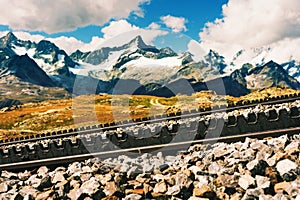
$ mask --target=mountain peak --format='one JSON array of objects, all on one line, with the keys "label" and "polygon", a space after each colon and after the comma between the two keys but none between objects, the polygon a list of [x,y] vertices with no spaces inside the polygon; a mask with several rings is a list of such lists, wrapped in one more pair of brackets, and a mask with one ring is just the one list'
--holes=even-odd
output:
[{"label": "mountain peak", "polygon": [[140,35],[137,36],[128,43],[129,46],[133,46],[138,48],[141,49],[151,49],[155,48],[155,47],[148,45],[145,43]]},{"label": "mountain peak", "polygon": [[18,40],[18,39],[12,32],[8,32],[7,34],[0,39],[0,43],[1,42],[3,46],[6,46],[13,42]]}]

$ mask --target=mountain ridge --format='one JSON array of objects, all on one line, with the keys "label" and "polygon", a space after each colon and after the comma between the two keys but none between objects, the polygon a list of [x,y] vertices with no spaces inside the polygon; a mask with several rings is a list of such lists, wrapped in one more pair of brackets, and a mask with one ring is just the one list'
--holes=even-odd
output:
[{"label": "mountain ridge", "polygon": [[[94,87],[82,87],[84,93],[113,93],[114,87],[120,80],[125,84],[132,84],[138,88],[132,93],[143,94],[148,94],[161,96],[177,95],[173,91],[168,91],[168,87],[174,88],[176,84],[178,88],[183,88],[179,83],[187,82],[194,91],[198,91],[205,90],[216,87],[221,84],[225,87],[224,94],[228,94],[234,96],[244,95],[253,90],[274,86],[287,87],[295,89],[300,89],[299,83],[296,79],[300,73],[294,70],[299,68],[298,63],[290,61],[281,66],[273,61],[267,62],[261,65],[244,64],[230,72],[230,66],[225,62],[225,58],[217,52],[210,50],[204,58],[198,62],[194,61],[192,54],[188,51],[178,54],[169,47],[158,49],[154,46],[149,45],[144,42],[141,36],[137,36],[125,44],[115,47],[102,47],[93,51],[83,52],[78,50],[69,55],[50,41],[42,40],[37,43],[30,41],[25,41],[18,39],[13,33],[9,33],[0,39],[0,78],[7,73],[8,66],[11,66],[10,62],[14,63],[19,63],[17,78],[21,79],[21,81],[45,87],[59,87],[74,93],[74,84],[77,79],[86,84],[91,83],[96,84],[96,89],[91,89]],[[243,51],[237,53],[237,58],[243,54]],[[28,66],[27,71],[19,66]],[[185,92],[189,93],[189,91],[180,91]]]}]

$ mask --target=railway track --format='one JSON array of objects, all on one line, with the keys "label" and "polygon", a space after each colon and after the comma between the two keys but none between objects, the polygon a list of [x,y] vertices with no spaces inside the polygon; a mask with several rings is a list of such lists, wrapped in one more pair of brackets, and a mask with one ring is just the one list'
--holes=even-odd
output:
[{"label": "railway track", "polygon": [[235,110],[251,108],[260,105],[272,105],[276,104],[292,102],[300,99],[300,93],[296,93],[292,95],[286,95],[278,97],[267,99],[263,99],[252,101],[247,101],[239,102],[234,104],[222,105],[215,106],[210,108],[202,109],[195,110],[185,111],[181,113],[173,113],[169,115],[164,114],[154,116],[131,120],[127,120],[120,122],[113,122],[109,123],[90,126],[58,131],[36,134],[28,136],[22,136],[14,138],[8,139],[0,140],[0,146],[28,142],[32,142],[37,141],[43,139],[54,139],[75,136],[83,134],[89,134],[95,132],[104,132],[108,130],[115,130],[119,128],[124,128],[136,125],[147,123],[154,123],[173,120],[180,118],[184,119],[185,118],[196,117],[200,115],[207,115],[215,113],[228,112]]},{"label": "railway track", "polygon": [[[33,138],[21,138],[15,141],[3,141],[0,144],[0,170],[5,169],[20,169],[42,165],[50,165],[60,163],[67,163],[92,157],[108,157],[124,153],[133,153],[150,152],[155,150],[174,151],[187,148],[191,144],[210,142],[225,141],[229,142],[242,140],[246,137],[274,137],[283,134],[293,135],[300,133],[300,97],[298,93],[287,97],[278,97],[269,101],[247,102],[242,105],[238,105],[226,107],[220,106],[206,110],[193,110],[188,112],[165,116],[156,116],[151,119],[143,119],[129,122],[129,121],[83,128],[59,133],[51,134],[38,135]],[[257,108],[263,106],[268,110],[256,112]],[[233,114],[238,110],[239,114]]]},{"label": "railway track", "polygon": [[247,137],[252,138],[257,138],[261,139],[271,137],[277,137],[281,135],[285,135],[292,136],[300,133],[300,127],[293,128],[289,128],[277,130],[265,131],[261,132],[251,133],[240,135],[224,136],[224,137],[204,139],[194,140],[179,142],[164,144],[149,146],[145,146],[133,148],[113,150],[112,151],[98,152],[83,154],[79,155],[67,156],[38,160],[18,162],[16,163],[0,164],[0,170],[6,170],[25,169],[43,166],[59,165],[66,164],[77,161],[82,161],[91,158],[99,158],[103,159],[111,157],[115,157],[129,153],[130,154],[139,154],[147,152],[151,152],[159,149],[159,150],[164,152],[186,150],[186,147],[191,145],[198,144],[203,144],[217,142],[224,142],[229,143],[233,142],[242,141]]}]

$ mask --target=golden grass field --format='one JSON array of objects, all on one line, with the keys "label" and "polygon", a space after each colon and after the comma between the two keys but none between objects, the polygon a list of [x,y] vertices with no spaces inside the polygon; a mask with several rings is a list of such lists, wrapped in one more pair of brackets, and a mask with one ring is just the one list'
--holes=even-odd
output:
[{"label": "golden grass field", "polygon": [[299,92],[291,89],[272,88],[254,92],[248,95],[237,98],[229,96],[219,96],[209,91],[195,93],[191,96],[180,95],[175,97],[167,98],[137,95],[133,96],[129,95],[90,95],[80,96],[73,99],[55,100],[50,100],[37,103],[29,103],[16,107],[0,110],[0,139],[10,138],[22,135],[33,134],[50,131],[65,129],[115,121],[138,118],[171,112],[190,110],[202,107],[209,107],[218,104],[266,98]]}]

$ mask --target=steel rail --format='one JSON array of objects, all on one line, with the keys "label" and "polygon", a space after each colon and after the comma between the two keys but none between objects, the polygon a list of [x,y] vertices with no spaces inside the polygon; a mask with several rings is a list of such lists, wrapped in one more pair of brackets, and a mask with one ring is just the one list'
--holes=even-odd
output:
[{"label": "steel rail", "polygon": [[217,142],[232,142],[241,141],[247,137],[252,138],[260,138],[277,137],[286,134],[290,136],[296,134],[300,134],[300,127],[294,127],[292,128],[288,128],[276,130],[272,130],[253,133],[249,133],[238,135],[226,136],[222,137],[193,140],[178,142],[157,145],[145,146],[133,148],[121,149],[109,151],[98,152],[86,154],[82,154],[70,156],[58,157],[38,160],[18,162],[17,163],[1,164],[0,166],[0,170],[19,170],[37,167],[40,166],[57,165],[65,163],[69,163],[77,161],[80,161],[95,157],[100,158],[115,157],[127,153],[136,153],[139,155],[144,152],[148,152],[152,150],[157,150],[163,148],[162,151],[173,151],[186,150],[186,148],[192,146],[190,145]]}]

